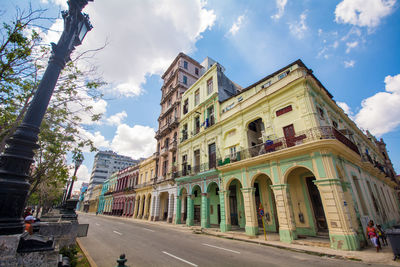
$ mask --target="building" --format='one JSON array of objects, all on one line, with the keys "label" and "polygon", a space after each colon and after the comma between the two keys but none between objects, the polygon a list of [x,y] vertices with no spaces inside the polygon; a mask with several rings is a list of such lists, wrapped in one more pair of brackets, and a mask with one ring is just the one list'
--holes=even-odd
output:
[{"label": "building", "polygon": [[176,189],[174,178],[174,173],[176,173],[176,163],[178,155],[177,149],[178,139],[177,141],[179,120],[181,108],[181,95],[200,77],[203,67],[195,60],[183,53],[179,53],[178,55],[162,76],[164,81],[161,89],[162,93],[162,98],[160,103],[161,107],[161,112],[158,119],[159,127],[155,137],[157,140],[156,167],[155,181],[156,186],[152,194],[153,194],[155,201],[153,201],[154,216],[152,216],[151,220],[166,220],[172,223],[172,213],[169,213],[170,209],[170,203],[172,203]]},{"label": "building", "polygon": [[77,204],[76,210],[81,211],[83,210],[83,203],[85,195],[86,192],[88,187],[88,183],[82,183],[80,190],[80,192],[78,200],[79,200]]},{"label": "building", "polygon": [[94,187],[92,192],[91,197],[89,200],[89,207],[88,212],[93,212],[93,213],[97,212],[99,204],[99,200],[102,189],[102,184],[99,184]]},{"label": "building", "polygon": [[140,162],[139,167],[138,181],[135,187],[136,194],[134,214],[132,217],[142,219],[151,219],[151,205],[153,186],[156,173],[156,156],[154,155]]},{"label": "building", "polygon": [[[264,219],[267,231],[278,232],[282,242],[291,242],[299,237],[315,236],[330,239],[332,249],[357,250],[366,243],[364,229],[370,219],[386,227],[400,222],[399,204],[395,191],[397,184],[389,164],[390,160],[387,154],[383,153],[383,145],[361,131],[334,101],[332,96],[300,59],[285,67],[243,89],[232,82],[223,74],[224,70],[217,62],[208,70],[181,96],[184,103],[179,126],[178,167],[176,210],[175,222],[190,225],[198,223],[204,228],[218,226],[222,232],[240,228],[249,236],[257,235]],[[264,216],[259,216],[261,209]]]},{"label": "building", "polygon": [[97,212],[100,214],[104,214],[105,208],[105,198],[106,194],[108,191],[109,183],[109,179],[108,179],[103,182],[101,192],[99,198],[99,204]]},{"label": "building", "polygon": [[117,182],[115,191],[113,193],[113,215],[124,216],[133,216],[136,194],[135,189],[135,185],[137,185],[139,172],[139,165],[134,165],[122,170],[117,173]]},{"label": "building", "polygon": [[129,166],[136,164],[139,160],[134,160],[129,157],[120,155],[114,152],[110,151],[99,151],[95,156],[91,175],[89,183],[88,192],[86,197],[88,200],[91,196],[94,186],[101,184],[107,179],[115,172],[122,170]]}]

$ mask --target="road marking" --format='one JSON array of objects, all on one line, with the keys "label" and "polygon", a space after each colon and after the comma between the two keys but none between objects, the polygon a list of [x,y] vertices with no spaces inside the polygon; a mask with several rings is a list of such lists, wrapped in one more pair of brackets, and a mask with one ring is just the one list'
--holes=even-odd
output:
[{"label": "road marking", "polygon": [[165,251],[162,251],[164,254],[169,255],[169,256],[179,260],[193,266],[199,266],[195,264],[185,260],[169,253]]},{"label": "road marking", "polygon": [[143,228],[143,229],[151,232],[155,232],[155,231],[147,228]]},{"label": "road marking", "polygon": [[112,231],[117,234],[122,235],[122,233],[116,231]]},{"label": "road marking", "polygon": [[95,224],[96,226],[100,226],[100,224],[96,223]]},{"label": "road marking", "polygon": [[235,253],[240,254],[240,252],[224,248],[208,244],[204,243],[203,244],[203,245],[211,247],[216,248],[223,250],[228,251]]}]

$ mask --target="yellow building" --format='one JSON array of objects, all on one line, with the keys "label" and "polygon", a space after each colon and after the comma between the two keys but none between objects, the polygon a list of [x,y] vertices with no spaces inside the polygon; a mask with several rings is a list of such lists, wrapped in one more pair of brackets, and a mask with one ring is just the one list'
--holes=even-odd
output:
[{"label": "yellow building", "polygon": [[99,203],[99,198],[101,193],[102,185],[103,184],[99,184],[94,187],[92,192],[91,199],[89,199],[89,212],[93,212],[93,213],[97,212],[98,207]]},{"label": "yellow building", "polygon": [[136,198],[135,203],[134,218],[145,219],[151,219],[151,213],[150,211],[153,187],[152,186],[154,182],[156,166],[156,158],[154,155],[140,162],[139,167],[139,172],[137,185],[135,186],[136,190]]},{"label": "yellow building", "polygon": [[[187,112],[181,116],[180,128],[181,140],[179,146],[181,177],[176,180],[178,184],[177,213],[176,222],[180,223],[185,216],[188,225],[201,221],[202,227],[208,227],[212,224],[219,223],[221,231],[228,231],[234,228],[243,228],[248,235],[257,235],[264,219],[268,231],[279,232],[281,241],[291,242],[300,236],[316,236],[330,238],[331,247],[346,250],[356,250],[365,243],[365,224],[371,219],[385,227],[399,222],[400,218],[398,201],[395,194],[395,177],[383,145],[363,133],[336,104],[331,95],[305,65],[298,60],[244,89],[224,79],[223,69],[217,64],[208,70],[182,97],[183,101],[189,99]],[[207,92],[207,85],[211,77],[216,96]],[[210,123],[211,119],[207,111],[212,105],[214,109],[214,122]],[[196,93],[199,88],[200,101],[196,101]],[[235,87],[234,95],[228,89]],[[209,123],[202,127],[207,118]],[[219,165],[213,169],[215,162]],[[200,131],[196,128],[200,123]]]}]

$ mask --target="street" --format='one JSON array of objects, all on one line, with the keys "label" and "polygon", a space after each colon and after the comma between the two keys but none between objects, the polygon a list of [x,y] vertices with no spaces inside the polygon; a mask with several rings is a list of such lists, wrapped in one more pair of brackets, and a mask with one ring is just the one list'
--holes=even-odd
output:
[{"label": "street", "polygon": [[116,218],[79,213],[79,223],[90,223],[87,237],[79,238],[82,244],[99,267],[104,266],[114,266],[120,254],[125,253],[128,260],[126,264],[130,266],[297,266],[337,266],[341,264],[348,266],[365,266],[369,265],[353,261],[346,261],[304,254],[271,247],[198,234],[194,234],[170,227],[133,221],[116,219]]}]

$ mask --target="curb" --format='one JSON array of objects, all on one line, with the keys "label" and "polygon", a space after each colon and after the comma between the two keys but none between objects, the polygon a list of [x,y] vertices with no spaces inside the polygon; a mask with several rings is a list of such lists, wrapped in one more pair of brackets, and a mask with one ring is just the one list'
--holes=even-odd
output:
[{"label": "curb", "polygon": [[88,252],[81,242],[79,238],[76,238],[77,245],[78,245],[87,259],[91,267],[98,267],[96,263],[95,263],[93,259]]}]

